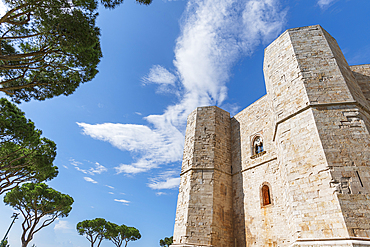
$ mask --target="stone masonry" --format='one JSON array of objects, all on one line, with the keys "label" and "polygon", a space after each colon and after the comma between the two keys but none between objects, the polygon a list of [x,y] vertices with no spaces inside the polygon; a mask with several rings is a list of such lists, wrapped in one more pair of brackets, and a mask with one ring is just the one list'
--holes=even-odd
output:
[{"label": "stone masonry", "polygon": [[348,65],[335,39],[319,25],[287,30],[265,49],[264,71],[267,94],[231,118],[229,113],[214,106],[196,108],[188,117],[174,233],[173,247],[193,247],[306,246],[324,247],[335,246],[370,246],[370,65]]}]

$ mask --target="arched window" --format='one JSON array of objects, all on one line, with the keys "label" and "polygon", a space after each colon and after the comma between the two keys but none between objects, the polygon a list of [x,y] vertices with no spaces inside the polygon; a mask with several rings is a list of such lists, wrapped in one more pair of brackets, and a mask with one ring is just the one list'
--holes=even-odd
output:
[{"label": "arched window", "polygon": [[263,141],[261,136],[258,136],[254,138],[253,145],[253,150],[254,154],[258,154],[263,152],[264,151],[263,146]]},{"label": "arched window", "polygon": [[262,206],[270,205],[271,203],[271,197],[270,190],[269,186],[265,184],[266,185],[263,185],[261,190],[262,194],[261,192],[262,198]]}]

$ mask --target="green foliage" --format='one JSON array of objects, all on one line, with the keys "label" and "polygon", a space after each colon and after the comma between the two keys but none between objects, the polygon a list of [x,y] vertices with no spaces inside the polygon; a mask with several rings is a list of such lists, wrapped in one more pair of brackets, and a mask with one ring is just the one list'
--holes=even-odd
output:
[{"label": "green foliage", "polygon": [[164,239],[161,239],[159,243],[160,243],[160,246],[165,247],[169,247],[173,242],[173,236],[169,237],[165,237]]},{"label": "green foliage", "polygon": [[96,242],[97,242],[97,247],[99,247],[103,239],[107,238],[108,234],[109,222],[102,218],[96,218],[92,220],[85,220],[77,224],[77,230],[80,235],[85,235],[88,240],[90,241],[91,245],[91,247],[93,247]]},{"label": "green foliage", "polygon": [[6,239],[0,243],[0,247],[9,247],[8,240]]},{"label": "green foliage", "polygon": [[108,229],[108,231],[106,235],[106,238],[112,241],[117,247],[121,247],[124,241],[125,243],[125,247],[126,247],[129,241],[135,241],[141,238],[141,234],[140,234],[139,230],[134,227],[128,227],[125,225],[119,225],[112,223],[109,222]]},{"label": "green foliage", "polygon": [[124,242],[126,247],[129,241],[135,241],[141,238],[141,234],[140,234],[139,230],[133,227],[128,227],[125,225],[118,225],[114,223],[109,222],[102,218],[97,218],[92,220],[85,220],[77,224],[77,230],[80,235],[85,235],[90,242],[92,247],[94,247],[94,244],[97,243],[97,247],[99,247],[103,239],[108,239],[112,241],[117,247],[121,247]]},{"label": "green foliage", "polygon": [[50,180],[58,175],[58,169],[53,164],[56,154],[56,146],[54,142],[46,138],[41,137],[41,130],[36,129],[34,123],[25,117],[24,113],[16,106],[5,99],[1,97],[0,102],[0,194],[10,190],[24,182],[38,182]]},{"label": "green foliage", "polygon": [[[16,102],[27,101],[31,99],[42,100],[63,94],[68,95],[72,94],[80,84],[92,80],[98,72],[97,66],[102,56],[100,45],[100,31],[96,24],[98,2],[94,0],[3,0],[8,8],[7,13],[0,18],[0,91],[4,92]],[[112,9],[123,2],[123,0],[101,0],[101,4],[106,8]],[[139,3],[148,5],[153,0],[135,0]]]},{"label": "green foliage", "polygon": [[[73,198],[68,195],[59,192],[49,187],[43,183],[26,183],[21,186],[14,188],[4,196],[4,203],[21,212],[24,218],[22,225],[23,232],[21,237],[22,247],[26,247],[28,243],[32,240],[35,233],[54,222],[56,218],[67,217],[72,208]],[[42,217],[46,220],[41,221]]]}]

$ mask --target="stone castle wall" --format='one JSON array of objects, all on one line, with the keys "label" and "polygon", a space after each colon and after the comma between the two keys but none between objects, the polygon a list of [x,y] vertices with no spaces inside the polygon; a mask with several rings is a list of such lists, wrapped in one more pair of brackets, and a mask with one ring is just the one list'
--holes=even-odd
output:
[{"label": "stone castle wall", "polygon": [[[318,26],[308,27],[288,30],[269,46],[265,51],[264,69],[267,89],[272,100],[275,117],[276,140],[281,167],[287,195],[287,205],[290,241],[306,241],[314,239],[318,241],[342,237],[347,238],[349,237],[338,199],[331,184],[332,180],[332,175],[325,150],[327,138],[322,136],[324,130],[318,126],[318,122],[322,121],[331,123],[335,120],[330,111],[318,116],[318,108],[335,106],[339,103],[345,105],[355,101],[350,88],[357,93],[362,93],[353,81],[346,83],[350,75],[343,76],[340,66],[344,67],[344,62],[337,59],[342,57],[338,50],[333,50],[332,47],[336,48],[335,41],[324,31]],[[277,50],[286,50],[283,55],[276,53]],[[356,97],[362,100],[361,95]]]},{"label": "stone castle wall", "polygon": [[360,87],[362,92],[368,103],[370,102],[370,64],[365,64],[367,65],[358,65],[350,66],[350,68],[357,82]]},{"label": "stone castle wall", "polygon": [[[199,107],[189,115],[186,136],[174,236],[174,246],[199,246],[230,247],[265,246],[370,246],[370,65],[348,66],[336,40],[318,25],[300,28],[289,29],[265,49],[264,69],[267,94],[263,97],[230,119],[228,113],[216,107]],[[268,185],[272,204],[262,205],[262,189],[263,185]],[[256,154],[252,146],[256,136],[262,137],[264,151]]]},{"label": "stone castle wall", "polygon": [[[273,114],[269,98],[266,95],[236,115],[232,119],[232,156],[233,178],[233,186],[234,228],[235,246],[276,246],[281,246],[287,242],[288,232],[286,228],[287,223],[286,218],[286,207],[284,189],[281,178],[281,170],[278,162],[275,142],[272,140],[274,128],[273,123]],[[264,143],[264,148],[267,152],[259,157],[252,154],[252,143],[256,135],[262,136]],[[267,183],[271,188],[271,192],[272,204],[264,207],[262,206],[261,195],[261,186]]]},{"label": "stone castle wall", "polygon": [[230,139],[230,114],[227,112],[215,107],[204,107],[198,108],[189,115],[185,141],[184,154],[181,177],[181,188],[179,194],[174,237],[174,244],[180,246],[217,246],[232,246],[233,235],[232,224],[232,191],[231,168]]}]

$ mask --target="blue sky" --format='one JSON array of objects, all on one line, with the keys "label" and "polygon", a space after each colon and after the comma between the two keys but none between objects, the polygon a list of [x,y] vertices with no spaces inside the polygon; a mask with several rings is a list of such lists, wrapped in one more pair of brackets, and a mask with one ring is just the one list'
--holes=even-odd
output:
[{"label": "blue sky", "polygon": [[[97,21],[102,33],[103,59],[99,66],[99,73],[93,81],[80,86],[74,94],[67,97],[63,96],[41,102],[23,103],[19,106],[43,133],[43,135],[57,143],[58,153],[55,163],[60,172],[57,178],[47,184],[52,187],[73,197],[75,201],[69,217],[59,219],[53,224],[37,233],[33,241],[38,247],[68,247],[89,246],[89,241],[77,234],[75,227],[78,221],[100,217],[113,222],[139,228],[143,238],[128,245],[134,247],[157,247],[160,239],[173,234],[182,152],[187,115],[198,106],[216,105],[235,114],[265,94],[262,66],[264,48],[287,28],[320,24],[337,40],[350,65],[370,63],[370,1],[364,0],[156,0],[149,6],[138,5],[132,0],[127,0],[115,10],[101,10]],[[11,222],[12,208],[0,204],[0,238]],[[21,222],[19,218],[11,230],[9,238],[11,247],[20,246]],[[115,246],[105,240],[101,246]]]}]

